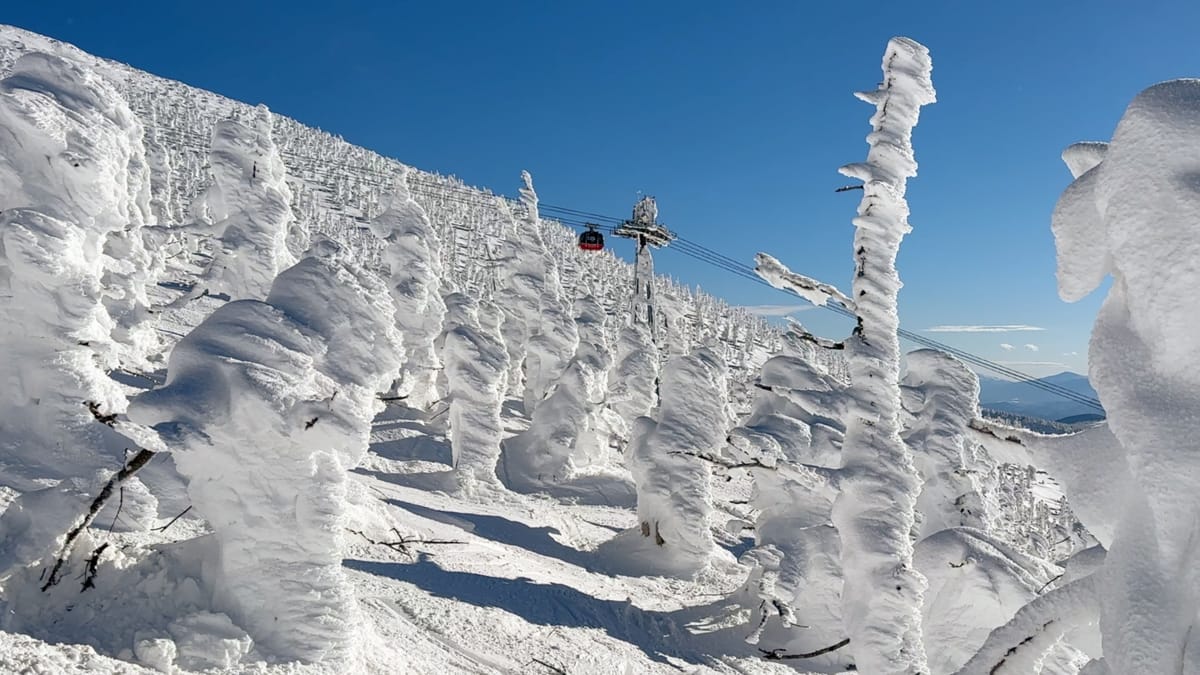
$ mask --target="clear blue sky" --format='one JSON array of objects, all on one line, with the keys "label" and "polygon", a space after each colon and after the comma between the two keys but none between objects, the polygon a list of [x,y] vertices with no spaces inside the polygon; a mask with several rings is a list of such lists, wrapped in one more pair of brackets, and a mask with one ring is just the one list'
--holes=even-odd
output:
[{"label": "clear blue sky", "polygon": [[[1007,333],[927,332],[931,337],[1038,375],[1069,369],[1084,372],[1087,337],[1101,294],[1070,306],[1056,298],[1050,212],[1070,177],[1058,155],[1073,140],[1108,139],[1125,106],[1139,90],[1159,80],[1200,75],[1199,2],[910,2],[509,1],[483,2],[7,3],[0,21],[59,38],[99,55],[277,111],[418,167],[456,174],[466,181],[512,195],[522,168],[531,170],[543,201],[613,215],[626,215],[639,190],[658,196],[662,220],[686,237],[748,263],[759,249],[771,252],[799,271],[845,288],[852,272],[850,224],[860,193],[833,193],[844,182],[835,168],[864,157],[870,107],[850,95],[877,83],[887,38],[907,34],[932,51],[939,102],[924,110],[914,139],[921,174],[908,185],[914,230],[900,252],[902,325],[916,332],[940,325],[1030,325],[1045,330]],[[790,298],[664,250],[658,257],[659,269],[743,305],[788,304]],[[846,330],[823,312],[808,311],[798,318],[833,338]]]}]

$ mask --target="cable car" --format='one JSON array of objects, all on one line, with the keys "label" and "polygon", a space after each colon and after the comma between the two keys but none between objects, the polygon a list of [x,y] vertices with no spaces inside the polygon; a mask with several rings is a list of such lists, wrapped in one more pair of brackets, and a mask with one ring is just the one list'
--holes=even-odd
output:
[{"label": "cable car", "polygon": [[596,230],[594,225],[588,223],[588,230],[581,233],[579,237],[579,249],[587,251],[599,251],[604,249],[604,239],[602,234]]}]

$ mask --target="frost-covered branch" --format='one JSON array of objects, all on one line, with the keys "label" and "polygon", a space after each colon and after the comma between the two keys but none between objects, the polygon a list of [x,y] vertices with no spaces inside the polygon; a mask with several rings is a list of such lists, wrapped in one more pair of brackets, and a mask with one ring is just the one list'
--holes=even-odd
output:
[{"label": "frost-covered branch", "polygon": [[850,310],[854,310],[854,302],[835,287],[794,272],[777,259],[767,253],[758,253],[755,258],[756,262],[755,272],[764,280],[776,288],[792,292],[818,306],[826,305],[829,301],[834,301]]},{"label": "frost-covered branch", "polygon": [[141,449],[123,467],[108,480],[93,500],[87,511],[67,533],[53,566],[41,589],[44,592],[59,582],[62,567],[70,558],[79,537],[94,520],[112,495],[113,491],[143,468],[155,455],[153,451]]},{"label": "frost-covered branch", "polygon": [[1093,575],[1069,583],[1037,597],[1023,607],[1005,624],[993,630],[977,653],[958,671],[956,675],[1018,675],[1037,671],[1036,667],[1045,651],[1060,639],[1068,630],[1095,620],[1098,615],[1097,581]]},{"label": "frost-covered branch", "polygon": [[391,541],[375,539],[358,530],[348,529],[347,531],[361,537],[369,543],[373,545],[383,546],[407,556],[412,556],[414,552],[411,548],[415,545],[463,545],[468,542],[457,540],[424,539],[417,537],[407,537],[403,535],[396,529],[392,527],[392,532],[397,538]]}]

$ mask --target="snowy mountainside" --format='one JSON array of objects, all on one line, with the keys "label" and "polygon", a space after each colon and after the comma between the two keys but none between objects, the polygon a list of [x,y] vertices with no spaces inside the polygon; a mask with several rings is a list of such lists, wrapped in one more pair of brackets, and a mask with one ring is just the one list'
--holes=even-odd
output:
[{"label": "snowy mountainside", "polygon": [[[0,669],[86,667],[95,672],[420,673],[733,673],[956,672],[1015,612],[1096,559],[1095,549],[1111,540],[1112,512],[1074,461],[1063,472],[1083,499],[1086,530],[1054,481],[1065,459],[1043,453],[1044,438],[981,419],[978,377],[953,357],[926,349],[909,355],[907,373],[880,346],[895,338],[896,313],[872,285],[861,332],[837,346],[794,325],[782,332],[724,302],[661,278],[653,280],[654,313],[630,307],[633,269],[610,254],[581,254],[571,231],[541,216],[533,176],[522,174],[516,201],[408,167],[271,113],[91,56],[47,38],[0,26],[0,309],[22,320],[0,331],[7,414],[0,430]],[[932,102],[929,51],[912,40],[889,41],[879,89],[859,96],[876,107],[868,161],[844,169],[873,182],[863,199],[885,201],[884,218],[855,220],[896,246],[907,214],[903,180],[915,171],[910,138],[918,107]],[[989,672],[1078,673],[1087,636],[1044,645],[1036,669]],[[1112,459],[1112,439],[1097,432],[1076,442],[1076,452],[1092,441]],[[809,285],[779,262],[771,283]],[[877,284],[874,257],[858,283]]]},{"label": "snowy mountainside", "polygon": [[[523,205],[466,185],[457,179],[411,167],[280,115],[273,115],[273,130],[294,196],[292,206],[296,218],[316,233],[324,233],[358,250],[358,254],[378,265],[379,243],[365,228],[371,218],[380,213],[397,177],[408,171],[412,197],[430,214],[443,244],[441,261],[454,287],[476,295],[489,286],[510,242],[502,224],[507,209],[519,216]],[[148,160],[155,165],[154,204],[163,223],[183,223],[193,216],[187,210],[209,185],[208,150],[214,127],[220,119],[253,119],[254,106],[87,54],[61,41],[0,24],[0,75],[7,73],[15,59],[31,51],[61,53],[87,63],[115,82],[145,127]],[[713,343],[729,361],[736,381],[744,381],[778,345],[778,330],[760,317],[704,293],[660,276],[656,280],[666,353],[684,353],[692,347]],[[622,316],[627,313],[628,290],[633,284],[631,266],[608,252],[580,255],[572,229],[542,217],[543,235],[555,261],[561,261],[564,290],[572,297],[588,285],[609,315]]]}]

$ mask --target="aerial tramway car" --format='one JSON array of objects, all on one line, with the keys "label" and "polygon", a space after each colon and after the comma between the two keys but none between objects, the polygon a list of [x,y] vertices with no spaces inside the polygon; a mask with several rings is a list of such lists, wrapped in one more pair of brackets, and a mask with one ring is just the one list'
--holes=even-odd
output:
[{"label": "aerial tramway car", "polygon": [[599,251],[604,249],[604,239],[602,234],[596,230],[594,225],[588,223],[588,229],[580,234],[579,239],[579,249],[586,251]]}]

